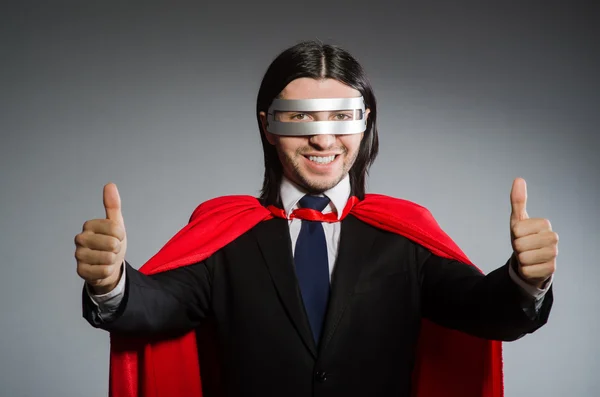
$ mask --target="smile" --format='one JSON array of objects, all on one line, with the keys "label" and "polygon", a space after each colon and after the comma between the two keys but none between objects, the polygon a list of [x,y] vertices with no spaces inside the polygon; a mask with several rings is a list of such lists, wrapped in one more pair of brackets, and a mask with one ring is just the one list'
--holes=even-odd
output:
[{"label": "smile", "polygon": [[329,156],[306,156],[309,160],[318,164],[328,164],[334,161],[336,157],[336,155],[333,155]]}]

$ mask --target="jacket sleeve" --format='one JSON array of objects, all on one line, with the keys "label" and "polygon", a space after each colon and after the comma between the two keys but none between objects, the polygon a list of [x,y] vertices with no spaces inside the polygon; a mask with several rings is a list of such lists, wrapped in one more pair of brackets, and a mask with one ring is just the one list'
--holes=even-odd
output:
[{"label": "jacket sleeve", "polygon": [[437,256],[428,251],[420,254],[421,259],[420,274],[423,316],[443,326],[465,332],[486,339],[512,341],[536,330],[547,322],[553,301],[552,286],[544,295],[541,302],[524,291],[509,275],[510,262],[486,275],[482,274],[473,266]]},{"label": "jacket sleeve", "polygon": [[99,308],[90,298],[84,287],[83,293],[83,316],[94,327],[117,333],[143,335],[167,335],[184,333],[198,326],[207,315],[210,310],[211,297],[211,278],[204,261],[194,264],[150,276],[144,275],[126,263],[125,268],[126,273],[124,294],[117,310],[109,319],[103,318],[102,313]]}]

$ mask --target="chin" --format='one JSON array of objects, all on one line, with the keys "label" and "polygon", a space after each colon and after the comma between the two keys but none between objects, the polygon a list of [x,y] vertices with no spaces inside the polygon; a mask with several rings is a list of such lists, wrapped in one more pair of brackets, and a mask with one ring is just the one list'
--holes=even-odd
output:
[{"label": "chin", "polygon": [[322,193],[334,187],[343,179],[343,175],[337,176],[327,176],[329,177],[318,176],[307,174],[302,175],[298,175],[301,182],[300,184],[311,193]]}]

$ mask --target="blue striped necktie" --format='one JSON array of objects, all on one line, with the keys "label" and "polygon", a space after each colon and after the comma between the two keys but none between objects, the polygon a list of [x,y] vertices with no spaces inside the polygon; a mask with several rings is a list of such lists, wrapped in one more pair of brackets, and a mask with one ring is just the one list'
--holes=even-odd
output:
[{"label": "blue striped necktie", "polygon": [[[305,309],[308,316],[315,341],[318,345],[326,311],[330,288],[328,258],[326,241],[323,227],[321,221],[302,220],[301,229],[296,244],[294,256],[297,277],[303,300]],[[300,207],[322,211],[330,201],[329,198],[306,195],[299,202]]]}]

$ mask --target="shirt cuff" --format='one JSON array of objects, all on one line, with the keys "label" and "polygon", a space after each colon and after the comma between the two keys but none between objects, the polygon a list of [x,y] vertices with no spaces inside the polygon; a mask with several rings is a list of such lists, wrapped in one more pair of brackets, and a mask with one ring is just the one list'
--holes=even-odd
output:
[{"label": "shirt cuff", "polygon": [[520,287],[523,292],[532,297],[537,301],[541,300],[549,290],[552,284],[553,279],[553,275],[546,281],[544,287],[541,289],[534,286],[523,280],[519,274],[515,270],[515,266],[519,266],[517,265],[515,256],[513,255],[510,260],[511,262],[508,267],[509,275],[512,280]]}]

